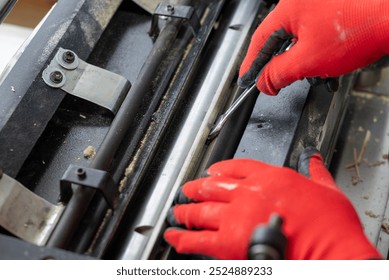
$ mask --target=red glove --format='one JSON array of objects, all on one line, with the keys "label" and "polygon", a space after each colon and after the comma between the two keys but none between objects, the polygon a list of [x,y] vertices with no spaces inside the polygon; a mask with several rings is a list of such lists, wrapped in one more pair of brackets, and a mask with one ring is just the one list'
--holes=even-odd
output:
[{"label": "red glove", "polygon": [[284,219],[283,231],[287,238],[286,259],[363,259],[382,258],[365,236],[357,214],[348,199],[336,186],[331,176],[326,169],[319,154],[310,153],[302,162],[311,178],[309,179],[291,169],[272,166],[261,162],[245,159],[229,160],[215,164],[208,169],[209,177],[189,182],[183,186],[181,195],[198,202],[175,206],[168,216],[168,220],[173,226],[184,225],[190,230],[171,228],[166,229],[164,237],[180,254],[198,254],[223,259],[247,259],[249,243],[256,226],[267,223],[271,214],[276,213]]},{"label": "red glove", "polygon": [[[276,95],[280,89],[299,79],[317,77],[325,78],[339,76],[370,64],[389,52],[389,1],[385,0],[281,0],[260,25],[254,34],[246,56],[241,66],[239,77],[239,85],[246,88],[257,80],[257,86],[259,90],[267,94]],[[280,48],[281,42],[294,37],[295,44],[288,51],[273,57],[274,51]],[[260,76],[256,78],[262,69]]]}]

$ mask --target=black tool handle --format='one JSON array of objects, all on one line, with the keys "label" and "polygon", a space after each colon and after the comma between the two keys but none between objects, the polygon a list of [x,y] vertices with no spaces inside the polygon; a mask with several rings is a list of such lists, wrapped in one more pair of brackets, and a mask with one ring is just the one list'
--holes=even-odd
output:
[{"label": "black tool handle", "polygon": [[252,260],[269,260],[284,259],[287,242],[287,238],[283,233],[281,228],[283,221],[279,215],[273,214],[269,220],[269,224],[267,225],[257,227],[255,230],[251,240],[248,254],[248,258]]}]

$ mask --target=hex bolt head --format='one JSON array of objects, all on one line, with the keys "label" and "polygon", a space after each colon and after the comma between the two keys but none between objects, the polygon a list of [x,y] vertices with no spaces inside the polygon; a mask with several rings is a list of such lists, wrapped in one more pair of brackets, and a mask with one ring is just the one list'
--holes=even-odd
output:
[{"label": "hex bolt head", "polygon": [[80,178],[84,178],[86,177],[86,173],[84,169],[82,168],[78,168],[75,173],[76,173],[76,175]]},{"label": "hex bolt head", "polygon": [[175,10],[173,5],[167,5],[166,8],[167,12],[171,13],[169,14],[174,14],[174,12]]},{"label": "hex bolt head", "polygon": [[63,78],[63,74],[59,71],[54,71],[50,73],[50,80],[54,83],[58,84],[62,82]]},{"label": "hex bolt head", "polygon": [[69,63],[69,64],[74,62],[75,60],[75,55],[74,53],[70,51],[65,51],[67,52],[64,52],[62,57],[64,61],[64,62]]}]

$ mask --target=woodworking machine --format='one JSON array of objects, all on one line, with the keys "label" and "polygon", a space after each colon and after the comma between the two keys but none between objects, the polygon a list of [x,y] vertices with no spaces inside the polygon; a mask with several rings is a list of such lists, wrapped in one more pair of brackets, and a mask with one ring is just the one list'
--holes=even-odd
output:
[{"label": "woodworking machine", "polygon": [[[177,254],[162,238],[166,223],[166,214],[179,187],[187,181],[200,177],[212,163],[229,158],[253,158],[277,165],[295,168],[299,154],[307,146],[317,146],[329,167],[358,74],[352,73],[338,78],[338,88],[330,88],[324,83],[311,83],[306,80],[298,81],[285,88],[275,97],[258,94],[250,95],[229,118],[217,136],[210,140],[208,136],[215,122],[244,91],[236,85],[238,71],[253,32],[277,1],[225,0],[128,1],[116,0],[59,0],[21,47],[0,78],[0,259],[165,259],[188,258]],[[15,1],[2,1],[2,19]]]}]

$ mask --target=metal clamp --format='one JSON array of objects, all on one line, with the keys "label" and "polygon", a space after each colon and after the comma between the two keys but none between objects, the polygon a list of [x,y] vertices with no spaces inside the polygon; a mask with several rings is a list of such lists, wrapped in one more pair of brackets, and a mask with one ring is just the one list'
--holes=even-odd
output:
[{"label": "metal clamp", "polygon": [[59,88],[70,94],[89,101],[105,108],[116,114],[131,85],[129,81],[123,77],[119,75],[87,63],[79,58],[73,51],[60,48],[48,67],[42,72],[42,77],[46,84],[53,88]]},{"label": "metal clamp", "polygon": [[200,27],[199,19],[195,12],[194,8],[190,6],[178,5],[174,5],[166,3],[160,3],[153,14],[152,19],[151,26],[149,34],[153,39],[157,38],[159,34],[159,27],[158,23],[160,17],[175,18],[183,19],[186,23],[187,21],[191,29],[194,36],[196,36]]},{"label": "metal clamp", "polygon": [[100,170],[89,168],[82,167],[74,165],[70,165],[64,174],[60,181],[60,201],[64,201],[68,199],[72,192],[72,184],[76,184],[84,187],[93,188],[99,190],[104,197],[107,203],[111,209],[114,209],[115,204],[115,200],[118,196],[118,191],[111,176],[108,172]]}]

